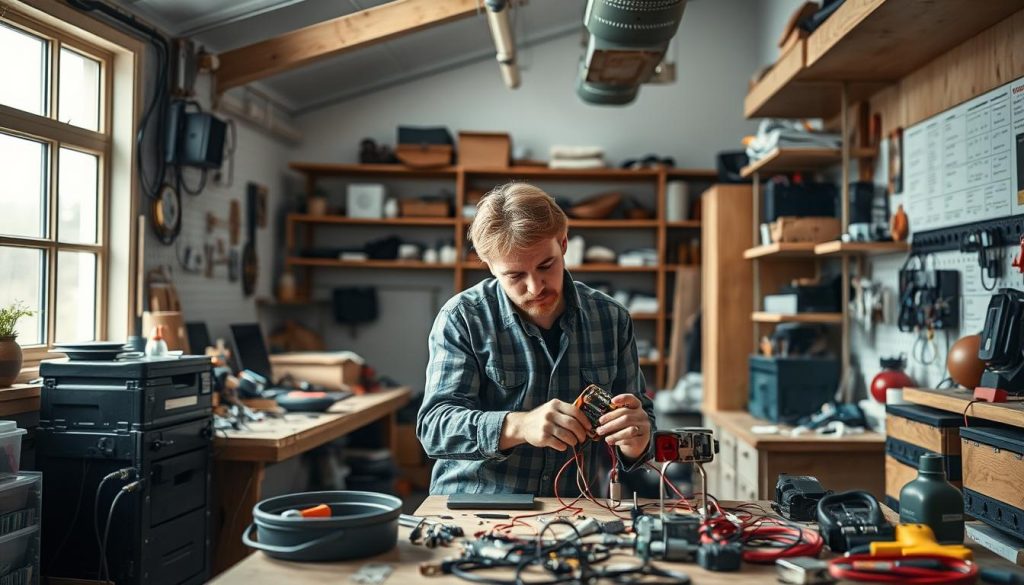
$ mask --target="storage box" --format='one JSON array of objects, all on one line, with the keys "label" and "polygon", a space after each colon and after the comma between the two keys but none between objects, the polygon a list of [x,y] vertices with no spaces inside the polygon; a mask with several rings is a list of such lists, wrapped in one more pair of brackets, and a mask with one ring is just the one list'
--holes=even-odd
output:
[{"label": "storage box", "polygon": [[918,468],[922,455],[933,453],[942,456],[947,479],[952,486],[961,487],[961,444],[959,440],[959,428],[964,422],[964,418],[956,414],[917,405],[888,405],[886,411],[886,505],[899,512],[899,493],[908,482],[918,476]]},{"label": "storage box", "polygon": [[508,168],[511,156],[511,139],[509,134],[505,133],[477,132],[458,132],[458,153],[460,166],[474,168]]},{"label": "storage box", "polygon": [[24,429],[19,429],[14,421],[0,420],[0,478],[5,474],[15,473],[19,472],[20,467],[21,449],[22,437],[28,432]]},{"label": "storage box", "polygon": [[362,368],[364,362],[362,358],[351,352],[296,352],[269,355],[274,378],[279,379],[285,376],[290,376],[298,381],[326,387],[331,390],[349,390],[360,384]]},{"label": "storage box", "polygon": [[367,184],[353,183],[348,185],[346,193],[346,215],[351,218],[378,219],[383,218],[383,210],[386,191],[383,184]]},{"label": "storage box", "polygon": [[40,536],[42,475],[37,472],[23,472],[16,475],[10,475],[0,479],[0,583],[34,584],[39,582]]},{"label": "storage box", "polygon": [[781,217],[771,223],[770,231],[773,243],[784,243],[807,242],[819,243],[838,239],[841,233],[841,225],[839,219],[828,217]]},{"label": "storage box", "polygon": [[452,145],[422,144],[398,144],[395,153],[397,158],[405,165],[414,168],[430,168],[446,166],[450,164],[453,153]]},{"label": "storage box", "polygon": [[775,358],[753,355],[749,359],[750,376],[748,410],[753,416],[778,423],[794,424],[802,418],[817,412],[824,403],[832,400],[838,388],[840,376],[840,364],[838,360],[822,358]]},{"label": "storage box", "polygon": [[960,428],[964,499],[966,513],[994,527],[1020,538],[1024,538],[1024,492],[1021,488],[1024,483],[1024,432],[1019,429],[973,426]]},{"label": "storage box", "polygon": [[763,191],[764,202],[763,221],[772,222],[782,217],[825,217],[834,218],[836,214],[839,193],[835,184],[814,182],[792,183],[770,181],[765,183]]},{"label": "storage box", "polygon": [[450,217],[450,202],[443,200],[403,199],[399,201],[400,207],[400,215],[403,217]]}]

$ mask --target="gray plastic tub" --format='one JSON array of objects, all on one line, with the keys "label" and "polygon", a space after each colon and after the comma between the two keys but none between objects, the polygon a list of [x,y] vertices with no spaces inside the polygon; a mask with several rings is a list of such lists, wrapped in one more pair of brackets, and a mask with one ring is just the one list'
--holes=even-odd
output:
[{"label": "gray plastic tub", "polygon": [[[391,549],[397,544],[398,524],[402,503],[397,497],[379,493],[356,491],[324,491],[293,494],[266,499],[258,503],[253,510],[254,523],[248,527],[242,537],[244,544],[279,559],[294,561],[332,561],[370,557]],[[332,516],[325,518],[282,518],[281,513],[287,510],[309,508],[320,504],[328,504],[332,510]],[[252,541],[251,534],[255,526],[257,539]]]}]

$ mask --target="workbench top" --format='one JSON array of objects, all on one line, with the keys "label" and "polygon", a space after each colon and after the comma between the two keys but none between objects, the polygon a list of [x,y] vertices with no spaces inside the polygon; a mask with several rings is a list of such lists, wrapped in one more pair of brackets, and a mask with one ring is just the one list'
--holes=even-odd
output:
[{"label": "workbench top", "polygon": [[[394,571],[384,583],[388,585],[404,585],[410,583],[463,584],[467,582],[450,575],[423,578],[419,571],[420,563],[438,562],[458,554],[460,549],[455,547],[429,549],[423,546],[411,544],[408,540],[411,528],[399,527],[397,546],[392,550],[368,559],[327,563],[300,563],[275,560],[258,551],[213,580],[217,585],[279,585],[283,583],[290,585],[350,582],[350,576],[367,563],[385,563],[394,565]],[[656,563],[664,568],[687,574],[695,585],[722,585],[740,583],[747,585],[777,585],[775,566],[771,565],[755,565],[746,562],[739,573],[718,573],[706,571],[692,563]],[[416,511],[416,515],[436,518],[441,515],[453,517],[443,522],[458,524],[470,535],[506,520],[479,520],[473,510],[448,510],[445,496],[429,496]],[[969,541],[967,545],[974,549],[976,560],[988,567],[1012,568],[1011,564]],[[605,520],[613,519],[611,513],[589,502],[584,502],[578,505],[583,508],[583,515]],[[538,498],[539,510],[556,510],[561,506],[552,498]],[[491,513],[506,513],[512,515],[531,512],[487,510]],[[516,529],[517,533],[532,535],[530,529]],[[886,515],[893,521],[896,516],[889,510]],[[769,502],[756,502],[768,510]],[[730,507],[737,502],[722,502],[723,506]],[[631,558],[623,556],[622,563],[631,562]],[[530,521],[537,527],[541,523]]]},{"label": "workbench top", "polygon": [[[884,451],[885,443],[885,436],[871,431],[841,436],[821,435],[810,432],[797,436],[786,434],[760,434],[752,432],[752,427],[774,425],[775,423],[756,418],[746,411],[708,411],[704,414],[721,427],[731,432],[756,449],[768,451],[806,451],[811,448],[816,452],[838,451],[842,452],[861,451]],[[777,424],[781,430],[788,431],[792,426]]]}]

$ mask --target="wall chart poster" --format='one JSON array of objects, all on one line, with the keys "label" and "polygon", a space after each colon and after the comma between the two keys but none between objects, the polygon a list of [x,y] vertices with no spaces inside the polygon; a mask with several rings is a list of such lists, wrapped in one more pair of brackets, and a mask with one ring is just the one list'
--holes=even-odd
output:
[{"label": "wall chart poster", "polygon": [[970,100],[908,128],[904,134],[904,192],[911,229],[920,232],[1020,214],[1024,214],[1024,77]]}]

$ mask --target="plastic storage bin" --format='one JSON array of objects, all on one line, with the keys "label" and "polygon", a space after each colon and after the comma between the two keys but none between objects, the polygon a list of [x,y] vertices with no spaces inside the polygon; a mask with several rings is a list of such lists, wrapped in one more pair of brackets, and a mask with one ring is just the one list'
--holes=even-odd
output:
[{"label": "plastic storage bin", "polygon": [[0,475],[7,473],[17,473],[20,468],[20,461],[22,436],[26,434],[27,430],[18,428],[14,421],[0,420]]},{"label": "plastic storage bin", "polygon": [[838,360],[825,358],[775,358],[753,355],[749,359],[749,392],[748,411],[756,417],[779,423],[793,424],[802,418],[817,412],[823,404],[833,399],[838,387],[840,376],[840,365]]},{"label": "plastic storage bin", "polygon": [[39,583],[41,501],[42,475],[37,472],[25,472],[14,475],[9,475],[0,479],[0,585],[33,585]]}]

